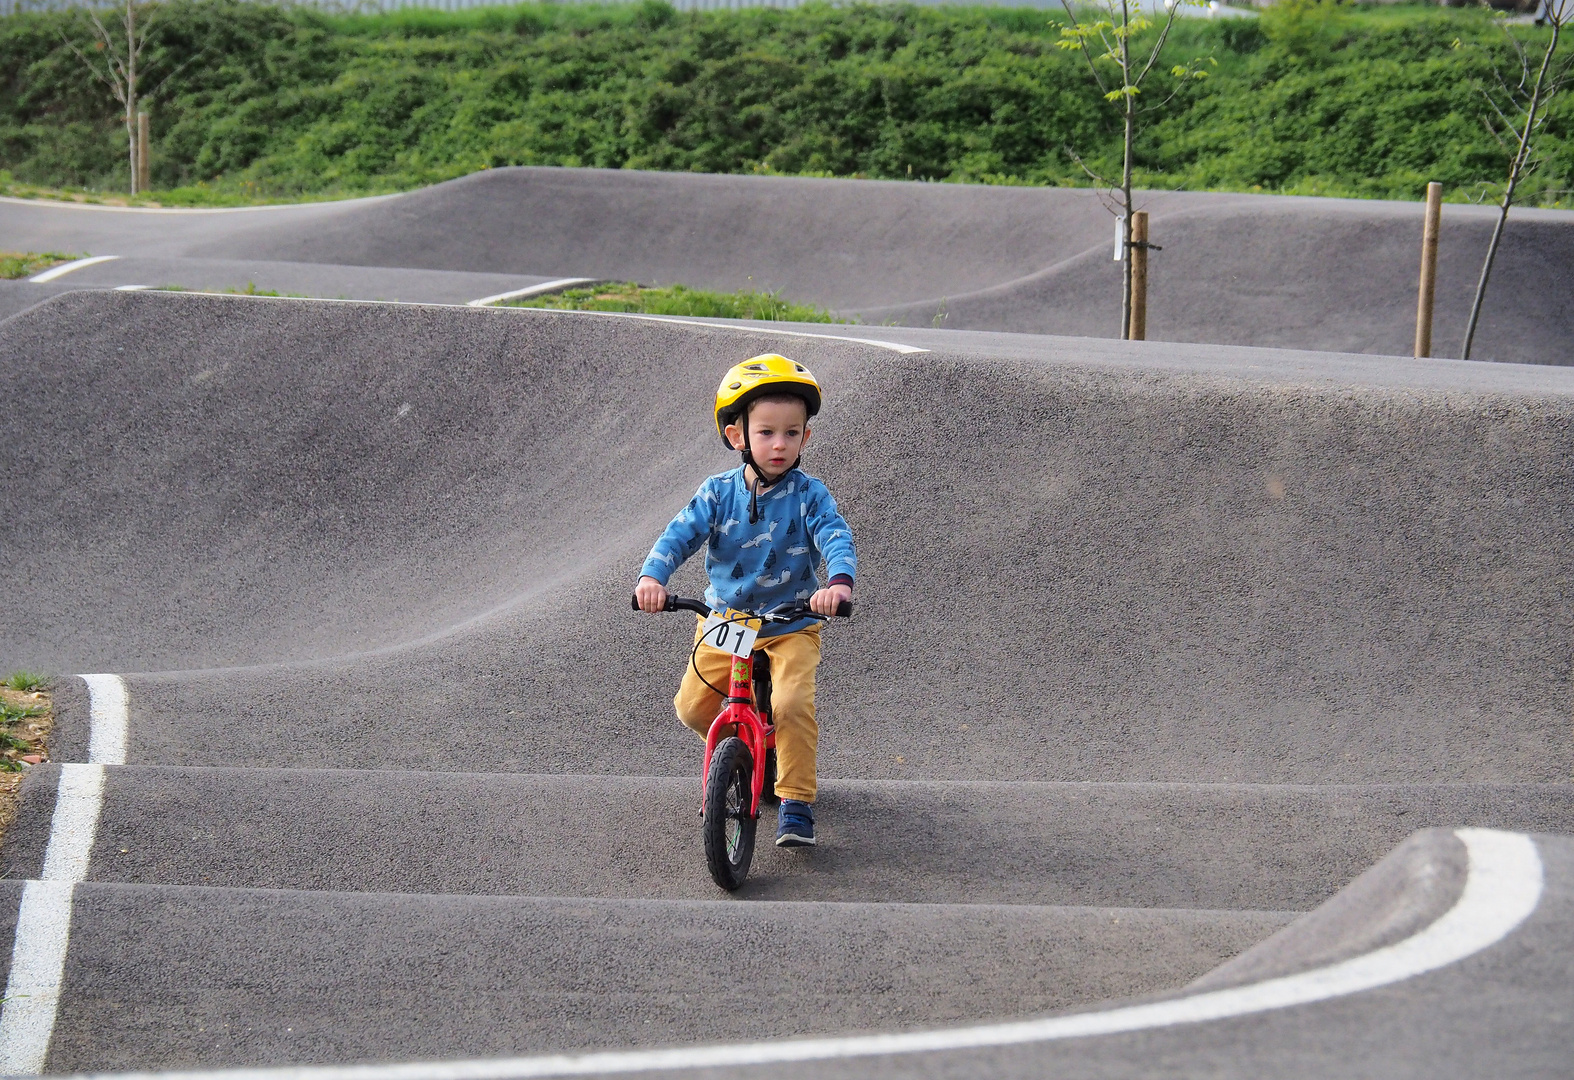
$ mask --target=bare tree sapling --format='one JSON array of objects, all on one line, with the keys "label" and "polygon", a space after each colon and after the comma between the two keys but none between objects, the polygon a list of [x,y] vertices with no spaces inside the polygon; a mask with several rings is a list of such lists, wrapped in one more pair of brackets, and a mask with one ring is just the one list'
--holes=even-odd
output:
[{"label": "bare tree sapling", "polygon": [[1546,124],[1553,99],[1567,86],[1574,71],[1574,48],[1564,47],[1563,35],[1574,18],[1574,0],[1547,0],[1535,25],[1551,32],[1538,42],[1534,31],[1524,36],[1506,20],[1503,25],[1513,61],[1508,73],[1494,64],[1493,82],[1480,88],[1491,110],[1486,126],[1505,150],[1512,150],[1506,179],[1502,186],[1498,215],[1475,290],[1460,358],[1469,360],[1486,291],[1510,209],[1524,180],[1539,168],[1543,160],[1537,141]]},{"label": "bare tree sapling", "polygon": [[146,148],[140,145],[137,117],[139,106],[153,99],[168,82],[202,53],[192,55],[169,71],[153,90],[144,92],[141,84],[145,75],[143,55],[157,26],[157,5],[126,0],[122,11],[117,4],[118,26],[112,31],[91,7],[83,10],[93,33],[89,53],[62,32],[62,40],[97,80],[105,84],[123,109],[127,137],[131,195],[140,193],[138,160],[146,160]]}]

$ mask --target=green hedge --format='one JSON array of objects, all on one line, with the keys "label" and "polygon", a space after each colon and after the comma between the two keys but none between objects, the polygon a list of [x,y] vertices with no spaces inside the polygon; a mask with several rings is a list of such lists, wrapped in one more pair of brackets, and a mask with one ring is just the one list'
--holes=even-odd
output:
[{"label": "green hedge", "polygon": [[[1068,147],[1106,174],[1117,168],[1119,139],[1113,111],[1094,94],[1079,56],[1056,48],[1060,23],[1052,13],[1028,9],[859,6],[680,14],[657,0],[619,7],[544,4],[453,13],[408,11],[382,16],[332,16],[310,8],[224,0],[167,0],[150,58],[151,83],[191,56],[153,104],[153,183],[185,200],[349,194],[405,189],[500,165],[538,164],[719,172],[765,172],[1036,184],[1086,184]],[[1290,0],[1261,20],[1189,20],[1177,29],[1171,56],[1209,58],[1212,78],[1185,86],[1145,129],[1137,151],[1142,180],[1156,186],[1335,193],[1415,199],[1428,179],[1442,180],[1456,194],[1499,177],[1508,155],[1484,131],[1477,81],[1503,49],[1502,31],[1483,13],[1425,7],[1361,11],[1308,0]],[[0,17],[0,166],[21,183],[106,190],[125,187],[125,137],[114,101],[62,44],[62,34],[87,41],[80,12]],[[1548,133],[1549,163],[1527,190],[1531,197],[1555,198],[1574,178],[1569,101],[1559,105]],[[1161,76],[1144,97],[1155,104],[1175,90]]]}]

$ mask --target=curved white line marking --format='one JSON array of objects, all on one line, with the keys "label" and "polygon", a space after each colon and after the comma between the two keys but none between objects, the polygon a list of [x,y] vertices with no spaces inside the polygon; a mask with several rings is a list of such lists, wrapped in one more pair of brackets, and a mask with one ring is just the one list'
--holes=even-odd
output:
[{"label": "curved white line marking", "polygon": [[[655,316],[630,313],[546,309],[489,307],[487,310],[522,312],[538,315],[584,316],[632,319],[752,333],[774,334],[804,338],[843,341],[868,345],[904,354],[922,354],[931,351],[925,348],[883,340],[778,329],[743,320],[726,320],[706,321],[667,316]],[[457,308],[474,306],[474,301],[462,305],[445,303],[339,299],[319,297],[272,297],[230,294],[190,290],[164,294],[173,297],[219,297],[226,300],[250,302],[349,304],[384,306]]]},{"label": "curved white line marking", "polygon": [[126,685],[116,674],[81,675],[90,692],[90,764],[62,764],[41,879],[25,883],[14,934],[11,964],[0,1014],[0,1075],[36,1075],[42,1072],[55,1024],[67,950],[75,884],[85,879],[101,812],[106,764],[124,763],[127,722]]},{"label": "curved white line marking", "polygon": [[[636,313],[539,309],[511,309],[529,311],[533,314],[610,317],[747,332],[764,333],[804,338],[851,342],[869,345],[903,354],[926,354],[929,349],[884,340],[779,329],[760,325],[758,320],[728,320],[708,321],[670,316],[645,315]],[[749,325],[736,325],[744,321]]]},{"label": "curved white line marking", "polygon": [[572,277],[547,281],[539,284],[503,293],[468,301],[466,307],[483,307],[492,306],[507,300],[516,299],[553,292],[573,286],[592,282],[600,279]]},{"label": "curved white line marking", "polygon": [[[803,338],[842,341],[868,345],[904,354],[923,354],[931,351],[925,348],[878,339],[785,330],[760,325],[757,321],[733,320],[706,321],[667,316],[655,316],[630,313],[523,308],[503,308],[484,305],[490,310],[522,312],[538,315],[584,316],[632,319],[752,333],[773,334]],[[206,292],[196,290],[165,294],[174,297],[220,297],[227,300],[257,302],[346,304],[421,307],[475,307],[478,302],[474,301],[461,305],[445,303],[339,299],[319,297],[269,297]]]},{"label": "curved white line marking", "polygon": [[1504,939],[1536,909],[1543,888],[1542,865],[1533,840],[1522,834],[1462,828],[1455,833],[1467,847],[1470,868],[1462,895],[1449,911],[1411,938],[1352,959],[1300,974],[1164,1001],[1031,1021],[935,1031],[656,1050],[420,1064],[218,1070],[156,1074],[164,1080],[496,1080],[765,1065],[997,1047],[1130,1032],[1212,1021],[1321,1001],[1386,986],[1453,964]]},{"label": "curved white line marking", "polygon": [[108,255],[83,258],[65,263],[42,272],[28,279],[32,283],[47,283],[80,269],[105,262],[116,260],[120,256]]}]

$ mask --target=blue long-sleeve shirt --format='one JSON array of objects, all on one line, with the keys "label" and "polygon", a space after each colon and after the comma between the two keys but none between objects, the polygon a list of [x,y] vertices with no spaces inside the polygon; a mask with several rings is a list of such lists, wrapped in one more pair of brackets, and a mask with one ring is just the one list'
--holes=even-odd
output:
[{"label": "blue long-sleeve shirt", "polygon": [[[708,478],[654,545],[640,573],[665,585],[675,569],[707,543],[707,572],[711,583],[704,597],[713,610],[766,611],[785,603],[808,599],[818,587],[815,570],[823,555],[831,579],[856,577],[856,554],[851,531],[823,482],[795,468],[759,495],[760,522],[748,524],[750,497],[742,467]],[[788,624],[765,624],[760,636],[772,636],[803,629],[816,620],[804,619]]]}]

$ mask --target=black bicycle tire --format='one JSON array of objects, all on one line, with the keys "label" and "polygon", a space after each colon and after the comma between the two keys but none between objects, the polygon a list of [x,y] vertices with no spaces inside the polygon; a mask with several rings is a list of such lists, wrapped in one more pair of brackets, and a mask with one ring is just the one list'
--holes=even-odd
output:
[{"label": "black bicycle tire", "polygon": [[[713,753],[705,784],[702,828],[707,865],[714,882],[727,891],[736,891],[746,881],[755,843],[757,820],[749,812],[753,761],[747,746],[739,738],[731,737],[719,743]],[[729,851],[727,822],[735,819],[739,828],[736,842]],[[732,813],[727,812],[729,788],[733,788],[734,799]]]}]

